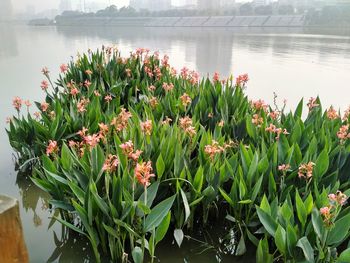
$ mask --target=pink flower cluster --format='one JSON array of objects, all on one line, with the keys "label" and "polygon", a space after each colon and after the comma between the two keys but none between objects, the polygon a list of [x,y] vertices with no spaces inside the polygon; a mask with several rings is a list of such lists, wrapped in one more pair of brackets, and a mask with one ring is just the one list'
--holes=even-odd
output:
[{"label": "pink flower cluster", "polygon": [[192,136],[196,135],[196,131],[193,125],[192,119],[190,117],[186,116],[183,118],[179,118],[180,126],[185,132],[187,134],[191,137],[194,137]]},{"label": "pink flower cluster", "polygon": [[269,127],[268,127],[264,130],[271,133],[275,133],[276,137],[274,138],[277,140],[279,140],[281,134],[287,135],[290,133],[285,129],[282,130],[282,128],[276,128],[276,126],[271,123],[270,123]]},{"label": "pink flower cluster", "polygon": [[162,88],[167,92],[172,91],[174,89],[174,85],[171,83],[169,84],[164,82],[162,85]]},{"label": "pink flower cluster", "polygon": [[210,145],[206,145],[204,151],[207,154],[211,160],[212,161],[214,160],[215,156],[222,153],[228,148],[229,148],[233,147],[235,143],[233,141],[229,141],[229,143],[225,143],[222,147],[217,141],[213,140],[212,139],[212,144]]},{"label": "pink flower cluster", "polygon": [[343,125],[340,127],[338,133],[337,131],[337,136],[339,139],[341,144],[344,144],[346,140],[350,138],[349,127],[348,123],[347,125]]},{"label": "pink flower cluster", "polygon": [[262,110],[266,112],[267,112],[268,104],[265,103],[264,100],[259,99],[259,100],[249,102],[251,103],[251,107],[255,110],[257,111]]},{"label": "pink flower cluster", "polygon": [[303,178],[307,180],[311,179],[313,174],[313,168],[315,165],[315,163],[311,162],[310,162],[299,165],[298,174],[299,178]]},{"label": "pink flower cluster", "polygon": [[340,191],[337,191],[336,194],[329,194],[328,197],[330,205],[320,208],[320,213],[323,219],[324,224],[328,227],[330,227],[334,224],[334,220],[337,216],[339,210],[336,208],[342,207],[346,202],[348,197]]},{"label": "pink flower cluster", "polygon": [[248,74],[242,74],[244,75],[239,75],[236,79],[236,85],[239,86],[244,86],[249,80]]},{"label": "pink flower cluster", "polygon": [[333,120],[337,119],[338,117],[339,119],[339,114],[337,112],[333,107],[332,105],[327,111],[327,115],[328,119]]},{"label": "pink flower cluster", "polygon": [[289,170],[290,170],[291,167],[290,164],[282,164],[278,166],[278,170],[284,173],[285,173]]},{"label": "pink flower cluster", "polygon": [[48,147],[47,145],[46,152],[47,156],[49,156],[53,154],[58,152],[59,148],[58,147],[57,141],[49,140]]},{"label": "pink flower cluster", "polygon": [[252,123],[258,127],[261,127],[262,123],[263,125],[264,119],[258,114],[254,114],[252,118]]},{"label": "pink flower cluster", "polygon": [[111,123],[115,128],[117,132],[120,132],[126,128],[128,124],[128,121],[131,117],[132,116],[130,112],[129,112],[124,108],[122,108],[121,111],[117,117],[114,117]]},{"label": "pink flower cluster", "polygon": [[17,111],[19,112],[22,106],[23,102],[21,98],[17,96],[13,99],[12,104]]},{"label": "pink flower cluster", "polygon": [[320,106],[319,105],[317,102],[317,99],[312,97],[311,97],[308,102],[307,105],[309,109],[310,112],[313,108]]},{"label": "pink flower cluster", "polygon": [[141,122],[140,125],[142,132],[143,132],[147,135],[151,135],[152,131],[152,121],[150,120],[146,120],[145,122]]},{"label": "pink flower cluster", "polygon": [[118,157],[115,155],[109,154],[106,160],[105,161],[102,169],[107,172],[110,173],[115,172],[120,162],[119,161]]},{"label": "pink flower cluster", "polygon": [[120,145],[120,147],[125,155],[130,159],[136,162],[137,162],[139,158],[143,151],[139,150],[134,151],[134,146],[131,140],[128,141]]}]

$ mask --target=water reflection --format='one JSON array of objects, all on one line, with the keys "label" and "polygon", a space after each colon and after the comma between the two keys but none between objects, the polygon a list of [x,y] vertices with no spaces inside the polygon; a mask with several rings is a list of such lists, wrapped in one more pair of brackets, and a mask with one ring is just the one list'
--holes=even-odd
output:
[{"label": "water reflection", "polygon": [[2,43],[0,45],[0,59],[9,57],[13,57],[17,55],[18,54],[17,45],[17,39],[14,31],[12,27],[5,23],[1,23],[0,21],[0,34],[1,38],[0,39]]}]

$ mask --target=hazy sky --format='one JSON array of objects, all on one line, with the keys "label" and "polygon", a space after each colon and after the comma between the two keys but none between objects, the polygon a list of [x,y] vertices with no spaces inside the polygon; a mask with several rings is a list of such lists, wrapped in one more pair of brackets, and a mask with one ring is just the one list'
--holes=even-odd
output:
[{"label": "hazy sky", "polygon": [[[27,6],[34,6],[36,11],[39,12],[46,9],[54,9],[58,8],[60,0],[12,0],[12,2],[15,12],[20,12],[25,10]],[[129,4],[129,0],[84,0],[86,1],[86,3],[95,1],[96,2],[101,2],[106,4],[106,5],[110,4],[114,4],[119,7],[126,6]],[[182,1],[180,0],[172,0],[172,3],[175,5]],[[240,2],[247,1],[249,0],[239,0],[235,2]],[[79,0],[72,0],[72,3],[81,1]],[[212,0],[215,1],[217,0]]]}]

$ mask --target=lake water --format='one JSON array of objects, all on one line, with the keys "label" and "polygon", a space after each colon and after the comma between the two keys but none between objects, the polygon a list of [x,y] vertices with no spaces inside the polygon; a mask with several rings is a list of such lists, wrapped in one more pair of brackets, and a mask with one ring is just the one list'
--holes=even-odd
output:
[{"label": "lake water", "polygon": [[[51,214],[47,209],[47,195],[15,172],[13,154],[7,140],[5,118],[15,113],[12,107],[12,98],[17,95],[25,99],[41,101],[43,97],[40,87],[42,77],[40,70],[44,65],[49,68],[53,76],[57,76],[59,65],[68,61],[72,55],[105,45],[116,44],[124,54],[138,47],[145,47],[169,54],[171,64],[179,69],[183,66],[198,70],[202,76],[218,71],[223,77],[232,74],[249,73],[250,79],[247,92],[253,99],[261,98],[271,104],[273,100],[273,92],[277,92],[279,104],[287,98],[289,108],[294,108],[301,97],[320,96],[324,106],[333,105],[337,108],[345,109],[350,103],[350,99],[347,95],[350,81],[350,31],[327,29],[272,29],[174,28],[111,28],[31,27],[0,24],[0,146],[0,193],[16,197],[20,203],[21,214],[25,237],[31,260],[35,263],[48,262],[89,262],[90,254],[85,243],[73,237],[67,239],[66,233],[59,224],[50,225]],[[232,262],[232,258],[220,258],[213,250],[201,255],[193,242],[181,251],[174,246],[168,245],[158,251],[160,262]],[[249,262],[247,258],[233,261]]]}]

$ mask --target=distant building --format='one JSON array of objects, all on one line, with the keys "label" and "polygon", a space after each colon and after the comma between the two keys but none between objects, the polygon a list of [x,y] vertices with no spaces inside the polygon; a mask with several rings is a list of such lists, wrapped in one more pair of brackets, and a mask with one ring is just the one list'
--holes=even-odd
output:
[{"label": "distant building", "polygon": [[215,0],[216,1],[210,0],[198,0],[197,3],[198,9],[202,10],[217,9],[219,8],[220,2]]},{"label": "distant building", "polygon": [[269,0],[254,0],[253,3],[254,6],[263,6],[268,5],[272,2]]},{"label": "distant building", "polygon": [[235,7],[235,0],[220,0],[220,8],[231,8]]},{"label": "distant building", "polygon": [[147,9],[151,11],[158,11],[167,10],[171,9],[171,0],[130,0],[130,7],[131,7],[137,10],[137,11],[141,9]]},{"label": "distant building", "polygon": [[6,20],[11,19],[12,13],[12,5],[11,0],[0,0],[0,20]]},{"label": "distant building", "polygon": [[65,11],[68,11],[72,10],[72,5],[71,0],[61,0],[59,6],[59,12],[61,13]]}]

